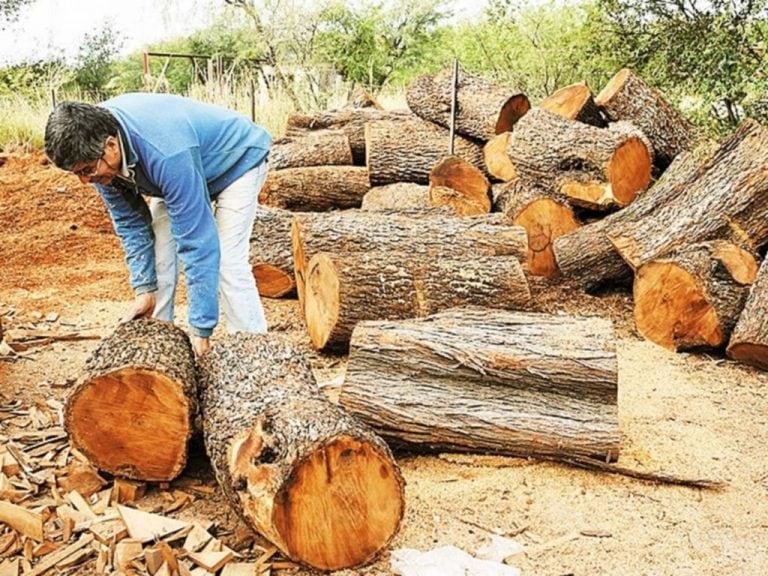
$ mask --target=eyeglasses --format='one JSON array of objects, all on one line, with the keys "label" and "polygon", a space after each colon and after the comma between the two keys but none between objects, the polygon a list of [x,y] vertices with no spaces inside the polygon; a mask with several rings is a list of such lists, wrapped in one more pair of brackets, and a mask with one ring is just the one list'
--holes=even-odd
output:
[{"label": "eyeglasses", "polygon": [[95,166],[92,171],[89,167],[85,167],[79,170],[73,170],[72,173],[78,177],[83,178],[90,179],[94,177],[98,174],[101,160],[103,159],[103,154],[97,161]]}]

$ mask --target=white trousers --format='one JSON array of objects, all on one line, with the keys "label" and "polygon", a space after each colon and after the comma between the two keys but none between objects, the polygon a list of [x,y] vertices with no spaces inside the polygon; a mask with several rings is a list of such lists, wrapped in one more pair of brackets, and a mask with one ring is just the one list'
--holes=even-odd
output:
[{"label": "white trousers", "polygon": [[[221,256],[219,286],[220,305],[228,332],[267,333],[267,322],[249,261],[250,240],[258,202],[258,196],[268,173],[268,165],[266,161],[245,174],[220,193],[215,200],[214,212],[219,238]],[[155,263],[158,287],[153,317],[170,321],[174,320],[174,304],[179,268],[176,242],[172,234],[170,218],[163,199],[152,197],[149,203],[155,240]]]}]

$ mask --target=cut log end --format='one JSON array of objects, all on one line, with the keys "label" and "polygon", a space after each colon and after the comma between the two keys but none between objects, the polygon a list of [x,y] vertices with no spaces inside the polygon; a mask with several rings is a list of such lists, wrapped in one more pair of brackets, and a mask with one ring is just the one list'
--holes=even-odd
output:
[{"label": "cut log end", "polygon": [[186,445],[191,433],[188,399],[184,396],[180,384],[171,378],[157,372],[133,367],[124,367],[92,379],[68,404],[67,417],[67,429],[76,444],[98,468],[119,476],[150,481],[166,481],[175,478],[186,464]]},{"label": "cut log end", "polygon": [[311,341],[317,349],[322,349],[327,345],[339,318],[340,301],[339,296],[339,281],[333,261],[326,255],[321,253],[314,256],[310,262],[305,290],[305,317]]},{"label": "cut log end", "polygon": [[373,559],[396,533],[403,514],[402,479],[392,460],[383,455],[372,445],[351,437],[343,436],[322,445],[292,471],[291,476],[276,496],[274,513],[275,525],[282,537],[290,557],[301,558],[303,562],[321,570],[332,570],[357,567]]},{"label": "cut log end", "polygon": [[633,137],[621,144],[614,153],[609,164],[607,171],[613,195],[619,205],[626,206],[633,201],[637,193],[645,189],[651,181],[652,161],[650,151],[640,138]]},{"label": "cut log end", "polygon": [[467,197],[471,205],[476,206],[479,212],[471,212],[472,214],[487,213],[491,211],[490,183],[480,170],[459,156],[450,155],[441,159],[432,169],[429,176],[430,186],[435,187],[446,187],[454,190]]},{"label": "cut log end", "polygon": [[673,350],[690,350],[707,347],[716,348],[722,345],[724,336],[719,316],[694,276],[675,263],[659,261],[646,264],[637,270],[634,283],[635,319],[638,330],[644,337],[666,348]]},{"label": "cut log end", "polygon": [[741,362],[754,366],[763,370],[768,371],[768,346],[763,344],[743,342],[739,342],[730,345],[727,349],[727,356],[732,359]]},{"label": "cut log end", "polygon": [[252,266],[252,272],[256,281],[259,294],[262,296],[272,298],[280,298],[291,293],[296,288],[295,278],[280,268],[267,263],[260,263]]},{"label": "cut log end", "polygon": [[743,285],[750,285],[756,280],[758,269],[758,264],[754,256],[747,251],[729,242],[722,241],[716,244],[713,249],[713,256],[723,264],[736,282]]},{"label": "cut log end", "polygon": [[602,106],[613,98],[623,87],[631,72],[629,68],[624,68],[615,74],[598,95],[595,99],[595,101],[598,106]]},{"label": "cut log end", "polygon": [[513,164],[507,153],[508,145],[511,132],[503,132],[490,139],[485,145],[483,149],[484,162],[490,175],[502,181],[509,181],[516,177],[517,173]]},{"label": "cut log end", "polygon": [[558,90],[550,96],[541,101],[538,107],[552,112],[569,119],[576,120],[579,115],[592,94],[587,84],[583,82],[564,87]]},{"label": "cut log end", "polygon": [[495,128],[495,133],[500,134],[504,132],[512,131],[514,126],[522,116],[527,113],[531,106],[528,97],[523,94],[518,94],[508,99],[502,107],[497,120]]},{"label": "cut log end", "polygon": [[553,248],[554,240],[562,235],[577,229],[580,225],[571,208],[552,199],[544,198],[532,202],[516,215],[513,223],[526,229],[528,240],[528,257],[527,264],[529,273],[533,275],[548,277],[554,276],[558,271]]}]

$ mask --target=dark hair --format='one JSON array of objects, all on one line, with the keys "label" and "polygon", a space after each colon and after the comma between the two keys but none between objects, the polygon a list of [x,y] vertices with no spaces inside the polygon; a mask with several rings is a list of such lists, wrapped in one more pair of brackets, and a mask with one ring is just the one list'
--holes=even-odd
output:
[{"label": "dark hair", "polygon": [[58,104],[50,114],[45,128],[45,153],[56,166],[65,170],[71,170],[75,164],[96,161],[103,153],[105,142],[108,136],[118,136],[119,124],[111,112],[105,108],[80,102],[65,101]]}]

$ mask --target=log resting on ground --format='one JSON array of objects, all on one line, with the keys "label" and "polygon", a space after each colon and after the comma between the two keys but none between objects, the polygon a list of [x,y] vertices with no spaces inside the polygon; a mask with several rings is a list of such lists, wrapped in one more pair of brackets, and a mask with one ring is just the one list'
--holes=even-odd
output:
[{"label": "log resting on ground", "polygon": [[288,168],[311,166],[338,165],[353,165],[353,158],[348,136],[342,131],[338,130],[324,130],[311,132],[299,137],[286,137],[276,140],[270,149],[269,156],[269,170],[280,170]]},{"label": "log resting on ground", "polygon": [[750,288],[750,292],[742,312],[732,333],[727,350],[727,355],[732,359],[752,365],[764,370],[768,370],[768,259],[764,259],[760,267],[755,281]]},{"label": "log resting on ground", "polygon": [[291,168],[269,172],[267,179],[259,195],[259,205],[288,209],[294,211],[320,211],[359,207],[363,198],[371,187],[366,167],[350,166],[316,166],[310,167]]},{"label": "log resting on ground", "polygon": [[290,211],[259,206],[256,211],[250,242],[249,260],[259,293],[263,297],[278,298],[292,294],[295,290],[295,278],[291,240],[291,229],[294,213]]}]

